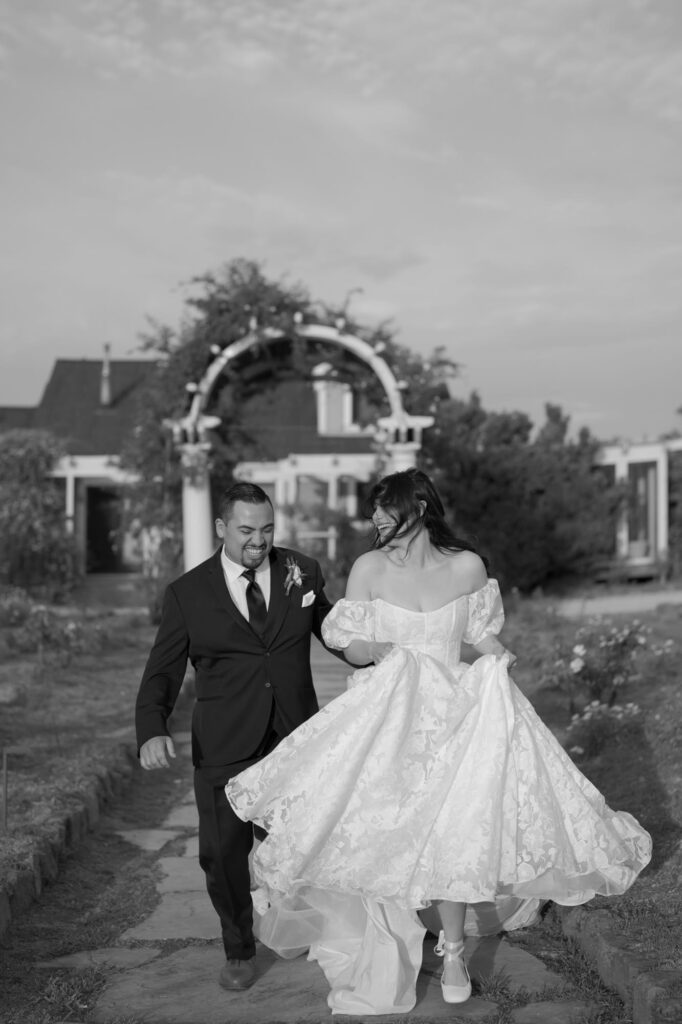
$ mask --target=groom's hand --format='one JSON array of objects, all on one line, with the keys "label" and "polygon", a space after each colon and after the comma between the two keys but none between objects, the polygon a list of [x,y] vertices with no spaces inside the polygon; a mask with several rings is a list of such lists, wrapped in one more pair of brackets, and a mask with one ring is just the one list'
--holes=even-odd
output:
[{"label": "groom's hand", "polygon": [[175,759],[176,755],[173,741],[170,736],[165,735],[151,738],[142,745],[140,749],[140,764],[143,769],[148,770],[169,767],[168,757]]}]

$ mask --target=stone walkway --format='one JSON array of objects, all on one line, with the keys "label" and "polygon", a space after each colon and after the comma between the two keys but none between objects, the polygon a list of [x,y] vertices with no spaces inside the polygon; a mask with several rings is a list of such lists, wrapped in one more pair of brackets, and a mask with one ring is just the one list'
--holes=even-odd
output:
[{"label": "stone walkway", "polygon": [[[91,1018],[92,1024],[110,1024],[122,1020],[145,1024],[319,1024],[333,1019],[326,1002],[328,988],[320,967],[302,957],[292,961],[281,960],[265,948],[258,946],[258,980],[247,993],[227,993],[218,986],[217,979],[224,958],[217,918],[205,892],[203,873],[198,865],[197,814],[190,785],[160,827],[119,832],[127,841],[157,856],[159,902],[154,911],[120,936],[115,946],[76,953],[40,963],[40,967],[82,969],[103,964],[113,969]],[[467,957],[473,979],[483,982],[494,975],[506,974],[511,992],[523,992],[523,1003],[511,1013],[512,1024],[578,1024],[585,1019],[590,1007],[568,995],[562,978],[546,968],[538,958],[504,940],[492,938],[467,941]],[[408,1024],[434,1024],[438,1021],[461,1022],[488,1021],[496,1017],[497,1005],[493,998],[474,997],[460,1007],[447,1006],[442,999],[439,981],[440,960],[433,952],[434,939],[425,941],[423,968],[419,979],[416,1008],[407,1015],[370,1017],[368,1021],[399,1021]],[[343,690],[346,668],[316,648],[313,658],[316,685],[322,705]],[[176,736],[179,756],[189,758],[189,733]],[[338,1024],[362,1024],[361,1018],[333,1015]]]},{"label": "stone walkway", "polygon": [[627,614],[632,615],[653,611],[661,605],[671,604],[676,605],[682,604],[682,591],[670,589],[651,591],[634,589],[628,592],[580,597],[563,598],[555,602],[549,601],[559,613],[568,618],[579,619],[612,614]]},{"label": "stone walkway", "polygon": [[[102,965],[116,969],[97,1003],[91,1024],[110,1024],[122,1018],[152,1024],[319,1024],[332,1018],[326,1002],[328,987],[319,967],[302,957],[292,961],[282,960],[263,947],[258,946],[258,981],[247,993],[227,993],[218,986],[217,979],[224,958],[217,918],[205,892],[203,874],[198,864],[197,813],[190,788],[159,828],[120,832],[126,840],[158,856],[159,877],[157,887],[160,899],[154,911],[120,936],[116,946],[82,952],[42,962],[39,967],[81,969]],[[512,1011],[513,1024],[579,1024],[589,1008],[584,1002],[559,996],[548,1002],[541,998],[546,991],[561,992],[563,979],[546,968],[539,959],[503,940],[492,938],[467,941],[467,957],[473,979],[481,981],[501,973],[508,975],[511,993],[522,990],[531,1002]],[[418,986],[418,1005],[407,1015],[372,1017],[371,1021],[400,1021],[409,1024],[430,1024],[438,1021],[485,1022],[494,1016],[497,1006],[494,1000],[475,997],[459,1008],[448,1007],[442,1000],[438,974],[442,962],[433,952],[434,938],[425,942],[424,963]],[[178,736],[180,757],[188,752],[189,734]],[[334,1015],[339,1024],[359,1024],[359,1018]]]}]

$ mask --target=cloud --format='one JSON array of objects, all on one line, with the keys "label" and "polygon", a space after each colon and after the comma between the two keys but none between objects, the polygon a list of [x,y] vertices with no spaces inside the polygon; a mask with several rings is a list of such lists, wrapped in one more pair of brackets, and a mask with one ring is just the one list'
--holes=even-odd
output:
[{"label": "cloud", "polygon": [[245,0],[74,0],[46,7],[40,0],[25,0],[21,5],[7,3],[3,20],[9,53],[19,44],[46,46],[64,59],[89,65],[104,75],[172,75],[200,77],[287,75],[318,75],[357,96],[369,98],[392,95],[420,109],[423,104],[448,102],[448,98],[486,83],[496,88],[558,98],[568,104],[584,104],[596,99],[648,113],[665,120],[682,121],[682,21],[675,3],[614,0],[499,0],[430,0],[426,5],[407,0]]},{"label": "cloud", "polygon": [[405,271],[421,265],[425,260],[411,250],[392,254],[369,254],[355,256],[354,261],[358,267],[362,271],[370,278],[379,282],[388,280]]}]

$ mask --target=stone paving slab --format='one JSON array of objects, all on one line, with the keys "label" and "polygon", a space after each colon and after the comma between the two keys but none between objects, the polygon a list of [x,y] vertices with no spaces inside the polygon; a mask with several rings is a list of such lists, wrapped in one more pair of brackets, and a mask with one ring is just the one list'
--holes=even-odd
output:
[{"label": "stone paving slab", "polygon": [[91,967],[103,965],[121,969],[127,969],[139,967],[157,957],[161,951],[160,947],[148,947],[135,948],[121,947],[108,947],[95,950],[83,951],[58,957],[45,961],[40,961],[32,965],[42,969],[69,968],[75,970],[84,970]]},{"label": "stone paving slab", "polygon": [[[91,1019],[94,1024],[108,1024],[125,1012],[146,1024],[274,1024],[321,1024],[328,1020],[340,1024],[362,1024],[363,1017],[332,1014],[327,1005],[328,985],[320,968],[303,957],[293,960],[282,960],[263,947],[258,950],[259,975],[254,986],[246,992],[226,992],[219,987],[217,980],[224,958],[222,948],[218,944],[210,947],[189,947],[114,978],[101,995]],[[409,1014],[372,1016],[370,1020],[379,1024],[393,1022],[404,1024],[435,1024],[440,1021],[483,1022],[496,1008],[495,1003],[477,997],[455,1008],[444,1003],[438,979],[424,972],[419,979],[416,1008]]]},{"label": "stone paving slab", "polygon": [[116,834],[132,844],[137,846],[141,849],[150,852],[157,852],[163,848],[167,843],[177,838],[181,833],[177,831],[172,831],[164,829],[128,829],[126,830],[117,830]]},{"label": "stone paving slab", "polygon": [[151,915],[134,927],[124,932],[121,937],[122,942],[133,940],[161,941],[173,939],[215,939],[221,936],[219,920],[206,892],[192,891],[188,892],[172,892],[163,894],[161,901]]},{"label": "stone paving slab", "polygon": [[181,803],[173,809],[162,823],[162,828],[174,829],[183,828],[189,828],[198,829],[199,822],[198,813],[195,802],[190,803]]},{"label": "stone paving slab", "polygon": [[199,852],[198,836],[193,836],[186,841],[182,856],[188,858],[198,858]]},{"label": "stone paving slab", "polygon": [[164,878],[157,883],[157,891],[161,893],[178,892],[205,892],[205,876],[196,859],[185,857],[161,857],[157,862],[165,874]]}]

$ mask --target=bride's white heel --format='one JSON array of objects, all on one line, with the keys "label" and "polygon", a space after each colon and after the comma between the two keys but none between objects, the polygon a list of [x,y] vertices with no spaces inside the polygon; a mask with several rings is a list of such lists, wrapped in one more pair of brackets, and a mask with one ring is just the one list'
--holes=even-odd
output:
[{"label": "bride's white heel", "polygon": [[[433,951],[438,955],[444,957],[444,965],[441,980],[442,993],[444,1001],[451,1004],[462,1003],[470,998],[472,991],[471,981],[465,964],[463,960],[464,945],[463,941],[452,942],[446,941],[444,931],[440,931],[438,942]],[[445,980],[446,973],[451,974],[448,970],[448,964],[457,965],[457,973],[466,979],[465,983],[451,984]]]}]

